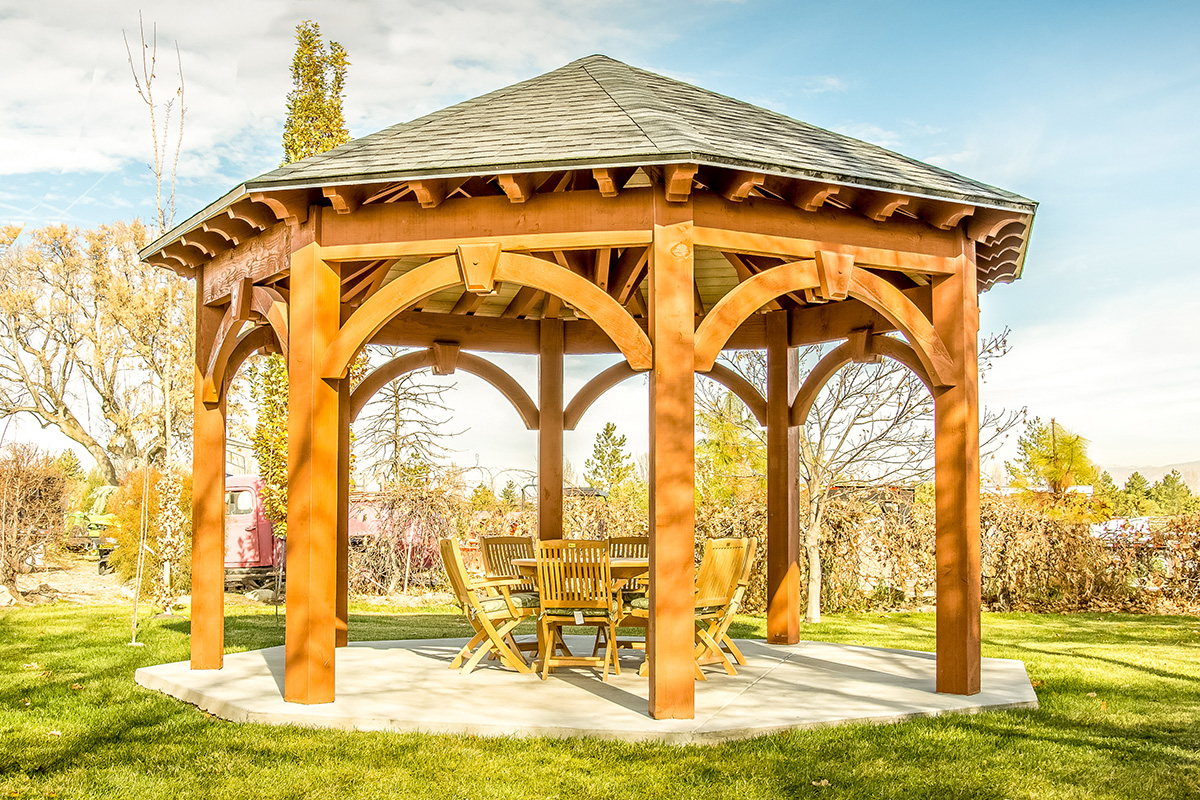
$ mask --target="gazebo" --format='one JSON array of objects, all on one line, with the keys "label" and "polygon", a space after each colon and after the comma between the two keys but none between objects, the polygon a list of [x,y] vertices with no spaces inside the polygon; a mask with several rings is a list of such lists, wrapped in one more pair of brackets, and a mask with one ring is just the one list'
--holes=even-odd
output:
[{"label": "gazebo", "polygon": [[[225,398],[230,378],[250,353],[282,352],[288,360],[290,396],[285,700],[308,705],[333,701],[337,648],[347,642],[349,423],[373,392],[413,368],[472,372],[498,388],[538,437],[538,532],[543,540],[562,537],[563,435],[606,389],[635,374],[650,373],[650,533],[649,713],[657,719],[693,716],[694,373],[705,374],[736,392],[768,432],[768,641],[795,644],[801,635],[797,465],[799,428],[820,387],[842,364],[892,358],[911,368],[934,394],[936,410],[936,690],[970,695],[980,691],[980,569],[977,344],[979,292],[1020,276],[1036,204],[1025,198],[770,111],[595,55],[526,81],[359,139],[246,182],[143,249],[143,259],[195,279],[196,337],[191,668],[222,668]],[[623,358],[564,403],[564,355],[618,352]],[[766,349],[769,369],[765,394],[716,361],[726,349]],[[536,399],[484,355],[489,352],[536,354],[540,362]],[[414,348],[351,387],[347,368],[370,343]],[[800,385],[795,347],[843,340]]]}]

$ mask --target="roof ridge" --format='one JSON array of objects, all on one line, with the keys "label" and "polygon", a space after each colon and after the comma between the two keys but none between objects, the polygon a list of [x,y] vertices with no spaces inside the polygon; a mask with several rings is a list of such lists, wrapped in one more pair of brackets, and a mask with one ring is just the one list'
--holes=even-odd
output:
[{"label": "roof ridge", "polygon": [[[607,56],[599,55],[581,59],[583,68],[655,147],[663,150],[674,151],[703,147],[709,144],[695,128],[673,113],[673,109],[648,87],[645,81],[635,78],[636,73],[654,75]],[[602,78],[593,73],[593,67],[607,68],[613,72]]]}]

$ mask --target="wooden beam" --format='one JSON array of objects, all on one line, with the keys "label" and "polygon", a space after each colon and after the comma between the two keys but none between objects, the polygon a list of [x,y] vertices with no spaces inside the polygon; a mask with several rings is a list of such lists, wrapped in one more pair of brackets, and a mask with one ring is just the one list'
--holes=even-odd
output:
[{"label": "wooden beam", "polygon": [[308,216],[309,200],[308,189],[271,191],[261,192],[253,192],[249,195],[254,202],[266,205],[274,214],[276,218],[290,226],[302,225],[307,222]]},{"label": "wooden beam", "polygon": [[337,484],[339,473],[339,382],[323,380],[320,368],[322,357],[338,331],[340,278],[336,266],[322,260],[318,243],[313,242],[291,255],[289,380],[288,495],[289,522],[287,555],[288,611],[286,618],[284,700],[312,705],[334,701],[334,666],[336,642],[337,569]]},{"label": "wooden beam", "polygon": [[957,203],[926,201],[920,206],[919,217],[933,226],[943,230],[950,230],[958,226],[962,220],[974,214],[975,210],[974,206]]},{"label": "wooden beam", "polygon": [[516,173],[514,174],[506,174],[498,176],[497,181],[500,187],[511,203],[526,203],[535,192],[535,175],[531,173]]},{"label": "wooden beam", "polygon": [[852,256],[856,264],[876,269],[933,275],[951,275],[957,267],[956,257],[932,256],[913,252],[862,247],[833,242],[823,242],[780,236],[752,234],[721,229],[696,228],[697,243],[727,253],[764,255],[783,258],[787,260],[815,258],[818,251],[840,253]]},{"label": "wooden beam", "polygon": [[593,177],[597,184],[600,192],[603,197],[615,197],[619,194],[621,187],[615,178],[613,168],[597,168],[592,171]]},{"label": "wooden beam", "polygon": [[231,205],[226,211],[226,215],[231,218],[240,220],[260,231],[264,230],[275,224],[276,220],[274,213],[268,208],[250,199],[245,199]]},{"label": "wooden beam", "polygon": [[765,174],[741,170],[736,170],[726,174],[718,187],[713,187],[721,196],[732,202],[741,202],[748,198],[752,190],[762,185],[766,177]]},{"label": "wooden beam", "polygon": [[538,442],[538,538],[544,541],[563,538],[563,370],[564,329],[562,320],[543,320],[539,324],[540,338],[538,367],[539,417]]},{"label": "wooden beam", "polygon": [[668,202],[679,203],[688,201],[691,196],[694,178],[699,168],[696,164],[673,164],[663,166],[662,169],[665,197]]},{"label": "wooden beam", "polygon": [[856,208],[865,216],[872,220],[879,222],[887,220],[897,211],[907,206],[914,201],[911,197],[884,192],[875,191],[861,193]]},{"label": "wooden beam", "polygon": [[804,211],[813,212],[821,208],[827,201],[837,197],[843,187],[827,184],[798,183],[794,190],[784,198],[791,204]]},{"label": "wooden beam", "polygon": [[[866,256],[869,252],[910,254],[916,256],[934,256],[944,260],[958,258],[959,249],[954,232],[935,229],[922,221],[900,216],[881,222],[827,208],[814,212],[804,212],[785,202],[763,197],[751,197],[742,203],[729,203],[710,193],[697,193],[693,199],[697,232],[697,244],[735,252],[746,252],[785,257],[811,255],[815,249],[854,251],[858,263],[880,266]],[[777,248],[789,241],[808,250],[801,253]],[[770,244],[765,250],[749,244],[756,241]],[[748,245],[734,245],[735,240]]]},{"label": "wooden beam", "polygon": [[422,208],[430,209],[439,206],[451,191],[448,179],[409,180],[409,185]]},{"label": "wooden beam", "polygon": [[649,256],[650,248],[642,247],[627,247],[621,255],[611,273],[611,277],[608,289],[610,295],[619,303],[623,305],[627,302],[631,293],[644,280]]},{"label": "wooden beam", "polygon": [[209,362],[217,344],[217,336],[224,315],[222,310],[202,303],[204,274],[201,270],[196,282],[195,321],[196,339],[194,381],[192,532],[190,663],[192,669],[220,669],[223,664],[224,631],[225,457],[225,405],[223,392],[213,407],[204,404],[204,383]]},{"label": "wooden beam", "polygon": [[180,236],[179,240],[183,245],[197,249],[210,258],[220,252],[229,248],[229,242],[225,237],[200,230],[196,230]]},{"label": "wooden beam", "polygon": [[187,267],[194,268],[208,261],[206,254],[200,247],[187,244],[181,241],[177,241],[164,246],[161,251],[164,255],[174,258]]},{"label": "wooden beam", "polygon": [[1012,212],[993,209],[978,209],[974,215],[968,220],[966,231],[968,238],[976,242],[986,245],[990,244],[1002,235],[1010,235],[1014,233],[1026,234],[1028,226],[1028,215],[1023,215]]},{"label": "wooden beam", "polygon": [[529,286],[522,286],[501,314],[501,318],[517,318],[527,316],[540,298],[543,293],[536,288]]},{"label": "wooden beam", "polygon": [[483,294],[478,294],[466,291],[459,299],[451,310],[451,314],[460,315],[472,314],[476,312],[482,304],[485,297]]},{"label": "wooden beam", "polygon": [[937,607],[936,624],[936,687],[938,692],[970,695],[980,692],[981,636],[980,498],[978,370],[977,365],[978,302],[973,241],[964,241],[964,268],[958,274],[939,279],[933,286],[933,317],[936,330],[947,347],[955,372],[952,376],[952,386],[935,389],[935,546]]},{"label": "wooden beam", "polygon": [[654,719],[694,718],[694,534],[694,380],[692,367],[694,320],[693,296],[694,274],[694,248],[691,221],[655,226],[655,239],[650,264],[651,337],[654,344],[653,369],[650,380],[650,617],[646,640],[649,669],[649,712]]},{"label": "wooden beam", "polygon": [[415,203],[367,204],[351,215],[331,215],[323,221],[322,242],[330,260],[344,261],[419,255],[443,255],[451,253],[459,243],[496,242],[509,251],[545,251],[628,246],[634,244],[647,245],[651,238],[651,222],[648,207],[650,188],[624,190],[619,197],[604,199],[598,191],[570,192],[536,198],[536,202],[516,205],[503,196],[445,199],[432,215]]},{"label": "wooden beam", "polygon": [[377,202],[384,202],[388,203],[393,202],[411,191],[407,182],[394,182],[383,187],[367,197],[361,204],[365,205]]},{"label": "wooden beam", "polygon": [[604,247],[596,250],[593,280],[600,289],[607,292],[609,287],[609,276],[611,271],[613,248]]},{"label": "wooden beam", "polygon": [[767,389],[766,406],[767,428],[767,640],[773,644],[796,644],[799,640],[800,616],[799,509],[799,430],[790,424],[790,408],[798,388],[798,353],[787,345],[788,323],[786,312],[776,311],[765,315],[767,342]]},{"label": "wooden beam", "polygon": [[361,187],[345,186],[322,186],[322,193],[325,198],[331,201],[332,206],[338,214],[348,214],[354,212],[362,203],[362,191]]}]

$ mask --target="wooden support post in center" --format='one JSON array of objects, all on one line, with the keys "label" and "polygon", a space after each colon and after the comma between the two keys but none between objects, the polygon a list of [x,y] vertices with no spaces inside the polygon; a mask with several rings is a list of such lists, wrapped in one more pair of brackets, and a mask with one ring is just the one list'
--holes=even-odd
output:
[{"label": "wooden support post in center", "polygon": [[654,350],[650,387],[650,612],[646,646],[649,666],[649,713],[656,719],[694,719],[694,472],[694,276],[693,223],[688,221],[655,226],[649,273],[650,336]]},{"label": "wooden support post in center", "polygon": [[348,562],[349,540],[348,528],[349,516],[350,466],[350,430],[351,416],[349,379],[340,381],[338,396],[338,460],[337,497],[337,566],[336,647],[342,647],[348,645]]},{"label": "wooden support post in center", "polygon": [[781,310],[765,314],[767,350],[767,638],[771,644],[793,644],[799,641],[800,610],[799,541],[799,486],[798,482],[799,428],[789,425],[790,406],[798,390],[798,353],[788,346],[788,312]]},{"label": "wooden support post in center", "polygon": [[225,391],[220,387],[220,403],[212,409],[203,403],[203,378],[223,317],[222,310],[203,304],[203,287],[204,275],[202,270],[196,279],[196,327],[193,454],[192,539],[192,595],[190,644],[192,669],[219,669],[223,666],[224,615],[225,469]]},{"label": "wooden support post in center", "polygon": [[538,493],[538,533],[541,540],[563,539],[563,368],[564,328],[562,319],[543,319],[540,323],[539,372]]},{"label": "wooden support post in center", "polygon": [[[286,622],[284,695],[286,701],[310,704],[334,701],[334,663],[336,642],[339,446],[339,385],[321,378],[320,368],[326,349],[337,333],[339,324],[340,278],[338,268],[320,258],[319,238],[291,254],[289,377],[288,533],[287,552],[288,593]],[[309,224],[319,224],[320,216]]]},{"label": "wooden support post in center", "polygon": [[933,324],[953,359],[955,386],[935,390],[935,473],[936,509],[935,534],[936,586],[936,689],[940,692],[969,695],[980,692],[981,648],[980,609],[981,600],[980,533],[977,343],[978,313],[974,243],[965,239],[964,255],[956,274],[933,281]]}]

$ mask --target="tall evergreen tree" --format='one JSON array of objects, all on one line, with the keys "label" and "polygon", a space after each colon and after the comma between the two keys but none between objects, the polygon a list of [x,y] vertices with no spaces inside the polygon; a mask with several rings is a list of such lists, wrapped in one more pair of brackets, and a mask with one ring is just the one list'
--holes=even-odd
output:
[{"label": "tall evergreen tree", "polygon": [[1054,495],[1062,495],[1069,488],[1075,485],[1092,483],[1096,476],[1096,470],[1087,454],[1088,440],[1082,436],[1072,432],[1052,419],[1048,425],[1036,417],[1027,422],[1026,430],[1018,440],[1018,458],[1005,464],[1016,485],[1029,488],[1046,485]]},{"label": "tall evergreen tree", "polygon": [[1149,495],[1163,514],[1175,515],[1188,513],[1197,506],[1196,499],[1180,473],[1176,470],[1172,470],[1151,487]]},{"label": "tall evergreen tree", "polygon": [[626,436],[617,434],[615,424],[608,422],[596,436],[592,457],[585,461],[585,479],[589,486],[611,493],[624,485],[633,476],[634,466],[626,449]]}]

